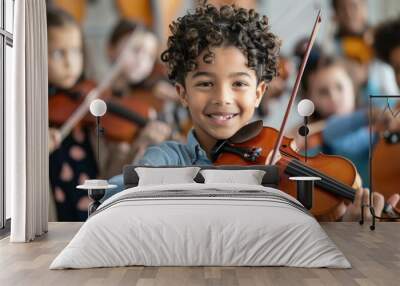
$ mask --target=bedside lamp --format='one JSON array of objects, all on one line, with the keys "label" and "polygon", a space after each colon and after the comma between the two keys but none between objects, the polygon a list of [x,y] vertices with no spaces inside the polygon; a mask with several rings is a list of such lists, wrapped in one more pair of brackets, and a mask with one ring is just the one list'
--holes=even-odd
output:
[{"label": "bedside lamp", "polygon": [[[111,189],[116,187],[116,185],[109,185],[106,180],[93,179],[91,180],[85,180],[85,184],[77,186],[78,189],[84,189],[88,191],[88,195],[93,201],[88,208],[88,216],[95,212],[99,205],[100,205],[100,201],[104,196],[107,189]],[[91,102],[90,107],[90,111],[92,115],[96,117],[96,123],[97,145],[97,162],[100,163],[100,150],[99,139],[101,132],[102,134],[102,129],[100,125],[100,117],[104,116],[107,110],[107,105],[102,99],[96,99]]]},{"label": "bedside lamp", "polygon": [[100,125],[100,118],[105,114],[107,110],[107,106],[105,102],[100,99],[96,99],[91,102],[90,107],[90,111],[92,115],[96,117],[96,124],[97,144],[97,161],[100,162],[99,153],[100,155],[99,148],[99,140],[100,134],[102,131]]},{"label": "bedside lamp", "polygon": [[[322,179],[320,177],[302,176],[297,177],[290,177],[289,180],[296,181],[297,185],[297,198],[306,208],[310,210],[313,205],[313,196],[314,182]],[[305,140],[305,162],[307,162],[307,136],[309,132],[308,126],[308,117],[312,115],[314,111],[314,105],[312,101],[307,99],[304,99],[299,102],[297,109],[300,116],[304,117],[304,125],[300,127],[298,131],[301,136],[304,136]]]},{"label": "bedside lamp", "polygon": [[305,139],[305,149],[304,147],[305,153],[305,160],[307,163],[307,136],[309,132],[308,126],[308,117],[312,115],[314,111],[314,105],[312,101],[308,99],[304,99],[299,102],[297,109],[300,116],[304,117],[304,125],[300,127],[298,131],[300,135],[304,137]]}]

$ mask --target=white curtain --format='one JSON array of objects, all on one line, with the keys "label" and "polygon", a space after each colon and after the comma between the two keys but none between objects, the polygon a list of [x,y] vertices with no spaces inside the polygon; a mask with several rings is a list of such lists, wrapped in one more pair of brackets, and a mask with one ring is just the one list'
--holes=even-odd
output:
[{"label": "white curtain", "polygon": [[10,242],[25,242],[30,241],[46,232],[48,228],[48,140],[48,120],[47,45],[46,0],[19,0],[15,2],[14,35],[14,52],[13,91],[6,99],[6,187],[11,190],[11,233]]}]

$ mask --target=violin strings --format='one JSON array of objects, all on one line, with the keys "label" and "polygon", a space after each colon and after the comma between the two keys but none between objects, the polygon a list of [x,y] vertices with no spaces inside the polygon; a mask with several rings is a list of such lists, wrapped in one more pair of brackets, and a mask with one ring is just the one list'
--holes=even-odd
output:
[{"label": "violin strings", "polygon": [[[353,200],[355,195],[355,190],[352,188],[336,180],[331,178],[324,174],[310,167],[305,165],[297,159],[291,159],[291,160],[284,157],[282,157],[282,160],[291,163],[290,168],[300,173],[307,175],[317,176],[322,178],[324,180],[320,183],[323,183],[328,187],[339,190],[339,195],[342,195],[347,198]],[[284,153],[285,155],[285,152],[281,152]]]},{"label": "violin strings", "polygon": [[328,181],[334,184],[343,189],[349,190],[353,190],[353,189],[342,183],[312,168],[308,166],[303,164],[302,162],[297,159],[291,161],[294,166],[295,166],[296,170],[298,170],[310,173],[310,174],[319,176]]},{"label": "violin strings", "polygon": [[327,178],[326,176],[313,173],[304,172],[304,168],[292,168],[296,171],[296,170],[299,171],[299,169],[303,171],[303,174],[310,176],[318,176],[322,178],[323,179],[321,182],[317,182],[316,185],[320,184],[322,188],[326,189],[327,191],[337,195],[339,195],[348,199],[353,200],[354,198],[354,190],[346,188],[348,187],[346,186],[344,187],[339,184],[335,181]]},{"label": "violin strings", "polygon": [[338,194],[345,196],[346,198],[353,199],[354,197],[354,190],[346,185],[343,184],[329,177],[324,174],[314,170],[312,168],[308,168],[308,166],[305,167],[305,166],[298,162],[294,161],[293,164],[294,165],[294,169],[298,171],[302,171],[308,175],[317,176],[322,178],[321,184],[325,184],[329,189],[329,187],[334,190],[338,190]]}]

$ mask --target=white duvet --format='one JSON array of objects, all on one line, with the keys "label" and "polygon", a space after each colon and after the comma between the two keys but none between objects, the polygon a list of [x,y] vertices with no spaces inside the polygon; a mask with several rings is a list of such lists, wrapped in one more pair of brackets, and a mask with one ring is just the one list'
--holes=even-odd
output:
[{"label": "white duvet", "polygon": [[351,268],[350,264],[312,216],[307,213],[295,199],[276,189],[255,185],[211,184],[192,183],[171,185],[143,186],[128,189],[106,200],[94,215],[87,220],[72,240],[50,265],[50,269],[103,267],[136,265],[157,266],[278,266]]}]

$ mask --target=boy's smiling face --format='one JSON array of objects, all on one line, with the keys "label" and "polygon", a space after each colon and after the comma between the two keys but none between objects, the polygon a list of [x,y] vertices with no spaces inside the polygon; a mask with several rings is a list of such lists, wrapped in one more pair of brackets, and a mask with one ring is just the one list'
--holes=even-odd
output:
[{"label": "boy's smiling face", "polygon": [[206,63],[202,60],[205,52],[199,55],[197,69],[188,73],[185,78],[185,87],[179,84],[176,85],[177,90],[183,104],[188,107],[192,118],[194,128],[197,138],[204,149],[208,152],[218,139],[226,139],[234,135],[237,131],[251,120],[255,109],[259,105],[267,85],[263,81],[257,84],[256,72],[247,66],[247,59],[241,51],[237,48],[232,46],[210,48],[214,56],[212,63]]}]

